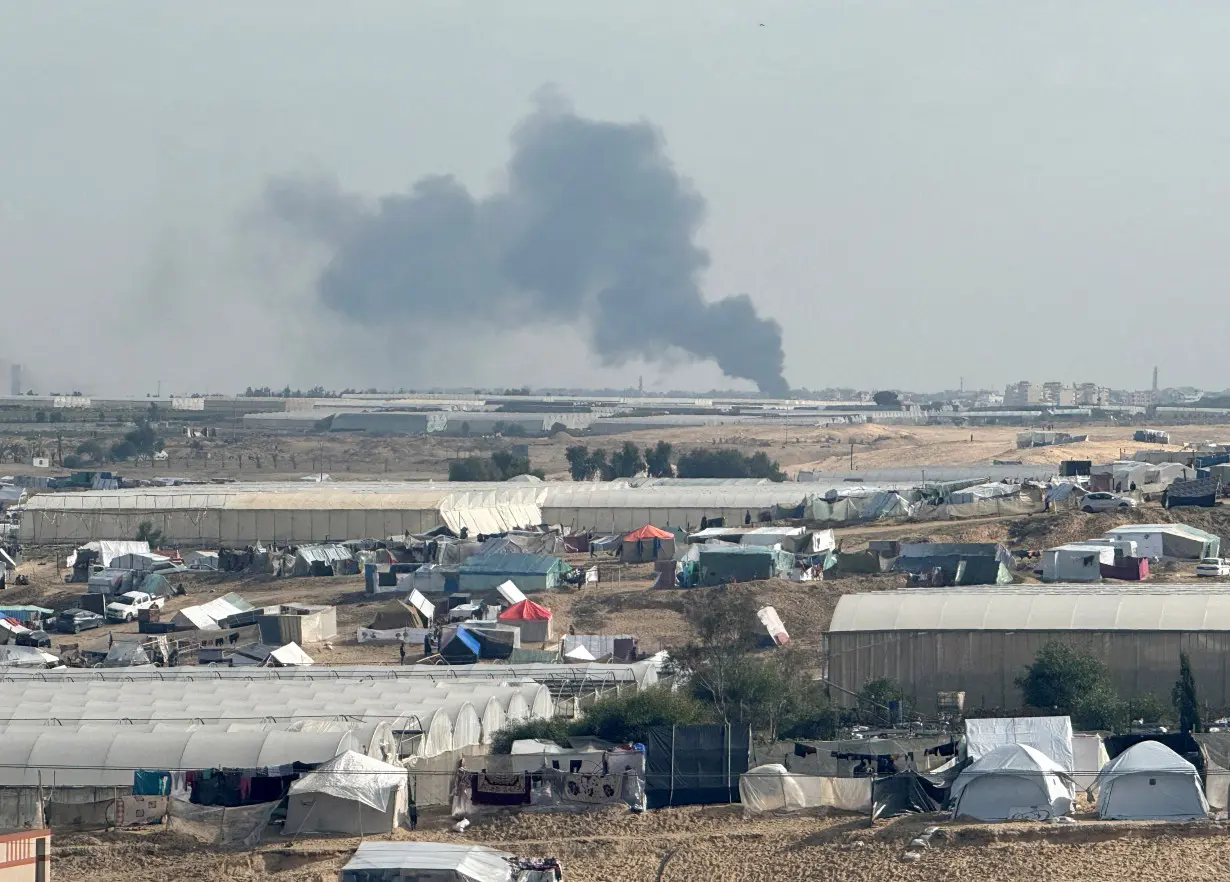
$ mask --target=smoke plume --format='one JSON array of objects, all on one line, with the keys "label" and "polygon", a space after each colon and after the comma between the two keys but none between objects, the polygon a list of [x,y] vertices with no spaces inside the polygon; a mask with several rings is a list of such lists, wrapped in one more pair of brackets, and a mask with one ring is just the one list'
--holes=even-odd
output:
[{"label": "smoke plume", "polygon": [[609,123],[582,118],[555,101],[545,101],[514,129],[504,191],[480,199],[448,175],[421,179],[406,193],[386,196],[369,206],[326,181],[283,178],[268,184],[266,208],[301,235],[330,245],[333,257],[317,280],[318,295],[329,308],[363,321],[440,327],[441,322],[501,327],[564,323],[581,329],[605,364],[637,356],[657,362],[680,350],[700,359],[713,359],[728,376],[753,380],[765,395],[786,396],[780,325],[760,315],[745,293],[708,303],[698,282],[710,259],[693,240],[705,214],[705,201],[670,165],[660,133],[648,123]]}]

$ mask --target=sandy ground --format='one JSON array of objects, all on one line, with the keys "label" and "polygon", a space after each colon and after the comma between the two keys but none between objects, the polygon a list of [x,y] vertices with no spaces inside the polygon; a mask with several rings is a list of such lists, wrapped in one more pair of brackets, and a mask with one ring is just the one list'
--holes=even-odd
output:
[{"label": "sandy ground", "polygon": [[[699,882],[703,880],[887,882],[945,879],[1092,882],[1127,879],[1216,878],[1230,870],[1225,826],[1210,823],[1173,825],[1083,822],[1070,826],[1035,824],[980,825],[948,822],[941,816],[913,816],[869,827],[866,819],[848,815],[744,818],[738,806],[665,809],[640,815],[614,810],[574,814],[521,813],[476,822],[464,835],[447,831],[442,820],[427,821],[414,833],[400,831],[391,838],[477,843],[524,855],[553,855],[562,861],[567,882]],[[60,880],[201,880],[331,882],[358,843],[353,838],[316,838],[267,842],[254,851],[227,853],[161,832],[58,836],[54,838],[52,873]],[[940,826],[945,834],[913,864],[901,860],[911,840],[932,823]]]},{"label": "sandy ground", "polygon": [[[198,479],[293,480],[323,471],[336,479],[446,479],[449,461],[461,456],[484,455],[513,444],[527,444],[533,466],[544,469],[549,478],[567,479],[566,447],[579,444],[613,450],[628,440],[643,448],[666,440],[679,452],[698,447],[733,446],[746,453],[764,451],[792,475],[804,468],[848,470],[853,444],[855,469],[987,463],[996,458],[1049,463],[1071,458],[1108,461],[1146,446],[1130,440],[1135,427],[1114,425],[1064,428],[1073,434],[1090,433],[1090,440],[1084,444],[1017,450],[1014,443],[1019,427],[898,426],[869,424],[847,428],[777,427],[767,424],[739,424],[631,432],[617,435],[575,438],[565,433],[549,438],[501,438],[380,437],[357,434],[281,434],[224,430],[217,439],[192,441],[175,435],[166,438],[170,460],[153,464],[104,466],[132,478],[151,478],[171,475]],[[124,426],[83,426],[69,423],[41,429],[0,427],[0,472],[7,474],[36,474],[27,457],[13,463],[9,445],[20,445],[26,452],[71,453],[87,438],[96,437],[110,445],[128,428]],[[1230,436],[1230,430],[1208,425],[1167,427],[1176,444]]]}]

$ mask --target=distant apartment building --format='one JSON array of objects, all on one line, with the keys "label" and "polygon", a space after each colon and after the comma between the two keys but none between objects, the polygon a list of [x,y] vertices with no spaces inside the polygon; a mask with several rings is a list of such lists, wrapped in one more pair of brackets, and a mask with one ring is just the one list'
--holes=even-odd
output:
[{"label": "distant apartment building", "polygon": [[1058,406],[1074,406],[1076,402],[1075,389],[1071,386],[1067,386],[1061,382],[1053,381],[1043,384],[1041,397],[1043,402]]},{"label": "distant apartment building", "polygon": [[1077,406],[1085,406],[1102,407],[1110,404],[1110,390],[1105,387],[1101,387],[1094,383],[1079,383],[1074,388],[1076,402]]},{"label": "distant apartment building", "polygon": [[1028,381],[1021,381],[1014,384],[1010,384],[1005,388],[1004,401],[1005,406],[1036,404],[1042,403],[1042,388]]},{"label": "distant apartment building", "polygon": [[1133,391],[1128,394],[1128,404],[1132,406],[1143,407],[1147,407],[1156,403],[1156,393],[1151,390],[1144,390],[1140,391]]}]

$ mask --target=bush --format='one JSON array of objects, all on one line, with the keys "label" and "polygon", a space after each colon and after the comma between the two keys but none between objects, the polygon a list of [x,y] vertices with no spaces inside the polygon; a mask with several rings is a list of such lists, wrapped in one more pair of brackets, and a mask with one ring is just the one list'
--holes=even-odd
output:
[{"label": "bush", "polygon": [[654,727],[709,722],[712,718],[707,707],[684,694],[674,692],[665,687],[653,687],[642,691],[615,695],[599,700],[574,724],[571,734],[595,736],[614,743],[633,742],[646,743],[650,729]]},{"label": "bush", "polygon": [[138,526],[138,530],[136,536],[136,541],[146,541],[152,549],[161,546],[163,539],[163,534],[161,530],[155,529],[151,521],[141,521]]},{"label": "bush", "polygon": [[86,460],[81,456],[74,454],[68,454],[63,457],[62,465],[64,468],[75,469],[81,468],[86,464]]},{"label": "bush", "polygon": [[571,722],[560,717],[547,720],[530,720],[507,725],[494,734],[491,744],[491,753],[496,754],[510,754],[513,742],[525,739],[537,739],[558,742],[564,741],[570,733]]},{"label": "bush", "polygon": [[679,457],[676,470],[680,478],[764,478],[777,482],[785,481],[785,476],[777,462],[772,460],[763,452],[758,452],[749,457],[732,448],[721,448],[714,450],[695,449]]}]

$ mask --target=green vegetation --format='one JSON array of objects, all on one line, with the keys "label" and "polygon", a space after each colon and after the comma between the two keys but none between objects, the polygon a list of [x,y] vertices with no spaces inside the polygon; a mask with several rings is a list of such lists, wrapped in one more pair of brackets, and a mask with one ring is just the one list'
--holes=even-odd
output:
[{"label": "green vegetation", "polygon": [[514,477],[529,474],[542,479],[546,474],[541,470],[532,470],[529,457],[515,456],[507,450],[493,452],[489,457],[471,456],[449,462],[449,480],[456,482],[495,482],[506,481]]},{"label": "green vegetation", "polygon": [[762,451],[746,456],[733,448],[720,448],[713,450],[694,449],[680,457],[677,464],[677,475],[682,478],[762,478],[781,483],[786,477],[777,462],[772,460]]},{"label": "green vegetation", "polygon": [[143,521],[139,523],[135,541],[145,541],[150,545],[151,549],[161,546],[163,539],[163,534],[161,530],[155,529],[151,521]]},{"label": "green vegetation", "polygon": [[1201,727],[1200,710],[1196,687],[1188,654],[1184,651],[1180,656],[1180,675],[1172,690],[1172,702],[1177,713],[1180,729],[1183,733],[1198,732]]},{"label": "green vegetation", "polygon": [[[1097,657],[1058,643],[1050,643],[1040,650],[1034,661],[1016,681],[1027,707],[1070,716],[1077,727],[1084,729],[1122,730],[1136,721],[1153,725],[1170,722],[1166,704],[1151,694],[1133,696],[1130,701],[1123,699],[1114,688],[1105,665]],[[1183,731],[1198,731],[1200,724],[1199,704],[1189,659],[1185,653],[1180,655],[1180,676],[1173,689],[1171,698],[1177,718]]]}]

